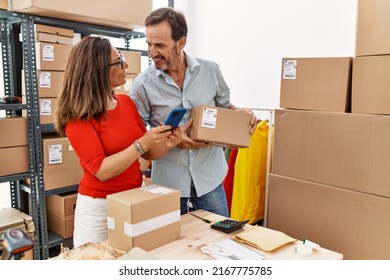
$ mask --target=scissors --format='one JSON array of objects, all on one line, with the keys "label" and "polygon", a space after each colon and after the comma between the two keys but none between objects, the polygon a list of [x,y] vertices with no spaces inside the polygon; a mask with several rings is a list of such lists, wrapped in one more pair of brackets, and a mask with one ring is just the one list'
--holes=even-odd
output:
[{"label": "scissors", "polygon": [[231,253],[224,250],[219,246],[216,244],[211,243],[207,245],[200,248],[202,252],[203,252],[212,256],[218,256],[227,257],[231,259],[239,260],[240,258],[237,256]]}]

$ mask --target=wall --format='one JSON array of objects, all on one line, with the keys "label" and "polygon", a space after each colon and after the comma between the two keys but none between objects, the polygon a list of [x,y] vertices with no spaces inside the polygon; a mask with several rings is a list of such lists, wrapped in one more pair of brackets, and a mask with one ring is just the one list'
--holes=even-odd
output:
[{"label": "wall", "polygon": [[261,0],[243,0],[239,1],[227,0],[174,0],[175,8],[184,12],[188,20],[189,31],[186,49],[192,55],[213,60],[218,62],[231,89],[231,98],[234,105],[241,107],[279,108],[279,101],[281,63],[283,57],[312,57],[355,56],[355,33],[357,0],[293,0],[275,0],[271,1]]}]

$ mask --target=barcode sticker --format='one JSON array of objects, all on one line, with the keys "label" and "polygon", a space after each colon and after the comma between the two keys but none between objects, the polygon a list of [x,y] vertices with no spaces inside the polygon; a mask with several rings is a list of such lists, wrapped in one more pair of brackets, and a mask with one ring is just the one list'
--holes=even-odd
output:
[{"label": "barcode sticker", "polygon": [[54,46],[52,45],[43,45],[42,50],[42,59],[45,61],[54,61]]},{"label": "barcode sticker", "polygon": [[58,164],[62,163],[62,144],[58,144],[54,145],[49,145],[48,148],[48,156],[49,164]]},{"label": "barcode sticker", "polygon": [[42,88],[51,88],[51,73],[49,72],[40,72],[39,77],[40,77],[39,82],[39,87]]},{"label": "barcode sticker", "polygon": [[286,80],[295,80],[296,78],[297,64],[297,60],[284,60],[283,67],[283,79]]},{"label": "barcode sticker", "polygon": [[52,107],[51,100],[47,99],[43,99],[41,100],[40,101],[40,115],[46,116],[50,116],[52,113]]},{"label": "barcode sticker", "polygon": [[213,108],[209,108],[205,107],[206,108],[203,108],[201,124],[202,127],[215,129],[216,128],[217,116],[217,109]]}]

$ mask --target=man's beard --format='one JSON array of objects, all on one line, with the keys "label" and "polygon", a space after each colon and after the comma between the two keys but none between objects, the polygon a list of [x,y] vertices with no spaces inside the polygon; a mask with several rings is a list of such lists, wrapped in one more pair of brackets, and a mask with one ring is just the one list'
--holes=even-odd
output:
[{"label": "man's beard", "polygon": [[157,65],[156,64],[156,68],[163,71],[172,68],[179,62],[180,54],[176,46],[172,49],[172,51],[168,57],[164,57],[163,60],[165,63],[164,62],[161,66]]}]

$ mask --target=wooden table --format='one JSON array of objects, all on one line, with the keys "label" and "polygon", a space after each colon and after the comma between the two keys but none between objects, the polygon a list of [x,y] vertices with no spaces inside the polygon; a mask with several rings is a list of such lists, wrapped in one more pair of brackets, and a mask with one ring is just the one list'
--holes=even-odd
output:
[{"label": "wooden table", "polygon": [[[201,251],[200,248],[207,245],[209,243],[217,242],[231,237],[240,232],[238,231],[228,234],[212,229],[211,229],[209,224],[200,219],[188,214],[181,216],[181,236],[179,239],[149,251],[151,254],[160,259],[173,260],[195,260],[214,259]],[[272,252],[261,251],[251,247],[250,248],[261,253],[266,259],[273,260],[339,260],[343,259],[343,255],[341,254],[321,247],[318,251],[314,251],[312,255],[308,257],[300,256],[295,251],[296,244],[300,244],[300,240],[294,243],[290,243]],[[199,210],[193,213],[199,216],[204,217],[210,214],[209,212],[203,210]],[[252,225],[247,225],[241,230],[247,230],[251,229]]]}]

